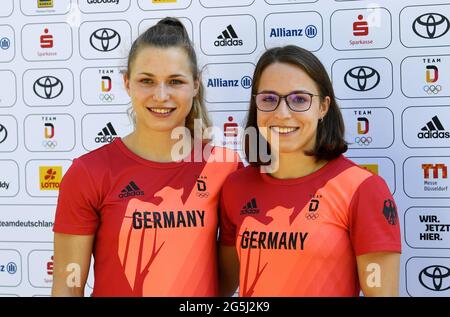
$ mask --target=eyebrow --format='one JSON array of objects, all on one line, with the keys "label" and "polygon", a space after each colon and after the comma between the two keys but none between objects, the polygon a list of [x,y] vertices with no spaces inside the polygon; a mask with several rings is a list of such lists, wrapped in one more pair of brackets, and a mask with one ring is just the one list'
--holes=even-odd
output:
[{"label": "eyebrow", "polygon": [[[296,90],[289,92],[287,95],[294,93],[302,93],[313,94],[313,93],[307,90]],[[282,95],[277,92],[272,90],[263,90],[259,92],[257,92],[258,94],[261,93],[271,93],[279,95]]]},{"label": "eyebrow", "polygon": [[[186,75],[180,74],[173,74],[168,76],[170,78],[184,77],[188,77]],[[143,73],[139,73],[139,75],[145,75],[149,77],[157,77],[154,74],[145,72],[141,72]]]}]

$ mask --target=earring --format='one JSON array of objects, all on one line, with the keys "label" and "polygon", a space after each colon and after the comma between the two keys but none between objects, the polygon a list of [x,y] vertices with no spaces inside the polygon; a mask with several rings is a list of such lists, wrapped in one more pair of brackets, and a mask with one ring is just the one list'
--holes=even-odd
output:
[{"label": "earring", "polygon": [[320,118],[318,121],[319,125],[321,122],[322,124],[323,118]]}]

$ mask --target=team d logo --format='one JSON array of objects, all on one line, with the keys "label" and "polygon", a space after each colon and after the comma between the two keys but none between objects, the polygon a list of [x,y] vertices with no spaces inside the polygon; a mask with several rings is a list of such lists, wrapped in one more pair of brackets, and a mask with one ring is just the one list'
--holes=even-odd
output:
[{"label": "team d logo", "polygon": [[437,13],[426,13],[416,18],[413,23],[412,28],[415,34],[420,37],[426,39],[436,39],[446,35],[450,28],[450,22],[447,17],[441,14]]},{"label": "team d logo", "polygon": [[61,184],[62,174],[62,166],[40,166],[39,168],[40,182],[40,190],[59,190],[60,182]]}]

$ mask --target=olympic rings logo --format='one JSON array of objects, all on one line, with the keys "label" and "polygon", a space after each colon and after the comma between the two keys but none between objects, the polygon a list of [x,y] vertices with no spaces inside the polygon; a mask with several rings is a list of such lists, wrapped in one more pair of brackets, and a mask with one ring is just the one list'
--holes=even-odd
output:
[{"label": "olympic rings logo", "polygon": [[370,137],[357,137],[356,136],[355,141],[358,145],[362,145],[367,146],[372,142],[372,138]]},{"label": "olympic rings logo", "polygon": [[45,139],[42,143],[43,146],[48,149],[52,149],[56,148],[57,144],[57,141],[53,141],[49,140],[45,141]]},{"label": "olympic rings logo", "polygon": [[200,198],[208,198],[209,196],[209,192],[197,192],[197,196]]},{"label": "olympic rings logo", "polygon": [[442,91],[442,86],[440,85],[427,85],[423,87],[423,90],[428,94],[437,94]]},{"label": "olympic rings logo", "polygon": [[100,100],[104,102],[112,102],[115,98],[114,94],[100,94],[99,97]]},{"label": "olympic rings logo", "polygon": [[306,214],[305,217],[308,220],[316,220],[319,216],[319,214],[318,213],[310,212]]}]

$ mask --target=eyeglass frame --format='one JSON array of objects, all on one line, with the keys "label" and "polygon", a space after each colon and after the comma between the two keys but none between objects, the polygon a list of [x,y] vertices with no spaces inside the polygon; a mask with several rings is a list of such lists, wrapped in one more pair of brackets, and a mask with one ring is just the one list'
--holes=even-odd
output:
[{"label": "eyeglass frame", "polygon": [[[307,91],[300,90],[296,90],[284,95],[280,95],[274,92],[269,91],[265,92],[260,92],[252,95],[255,101],[255,103],[257,110],[264,112],[272,112],[276,110],[279,106],[282,99],[284,99],[285,102],[289,109],[294,112],[304,112],[308,111],[311,107],[313,99],[314,96],[323,97],[322,95],[314,94],[311,93]],[[305,110],[294,110],[289,103],[287,99],[287,97],[291,95],[298,93],[309,95],[311,99],[309,107]],[[261,95],[262,94],[272,94],[278,96],[278,102],[276,106],[273,110],[261,110],[258,106],[256,99],[257,95]]]}]

